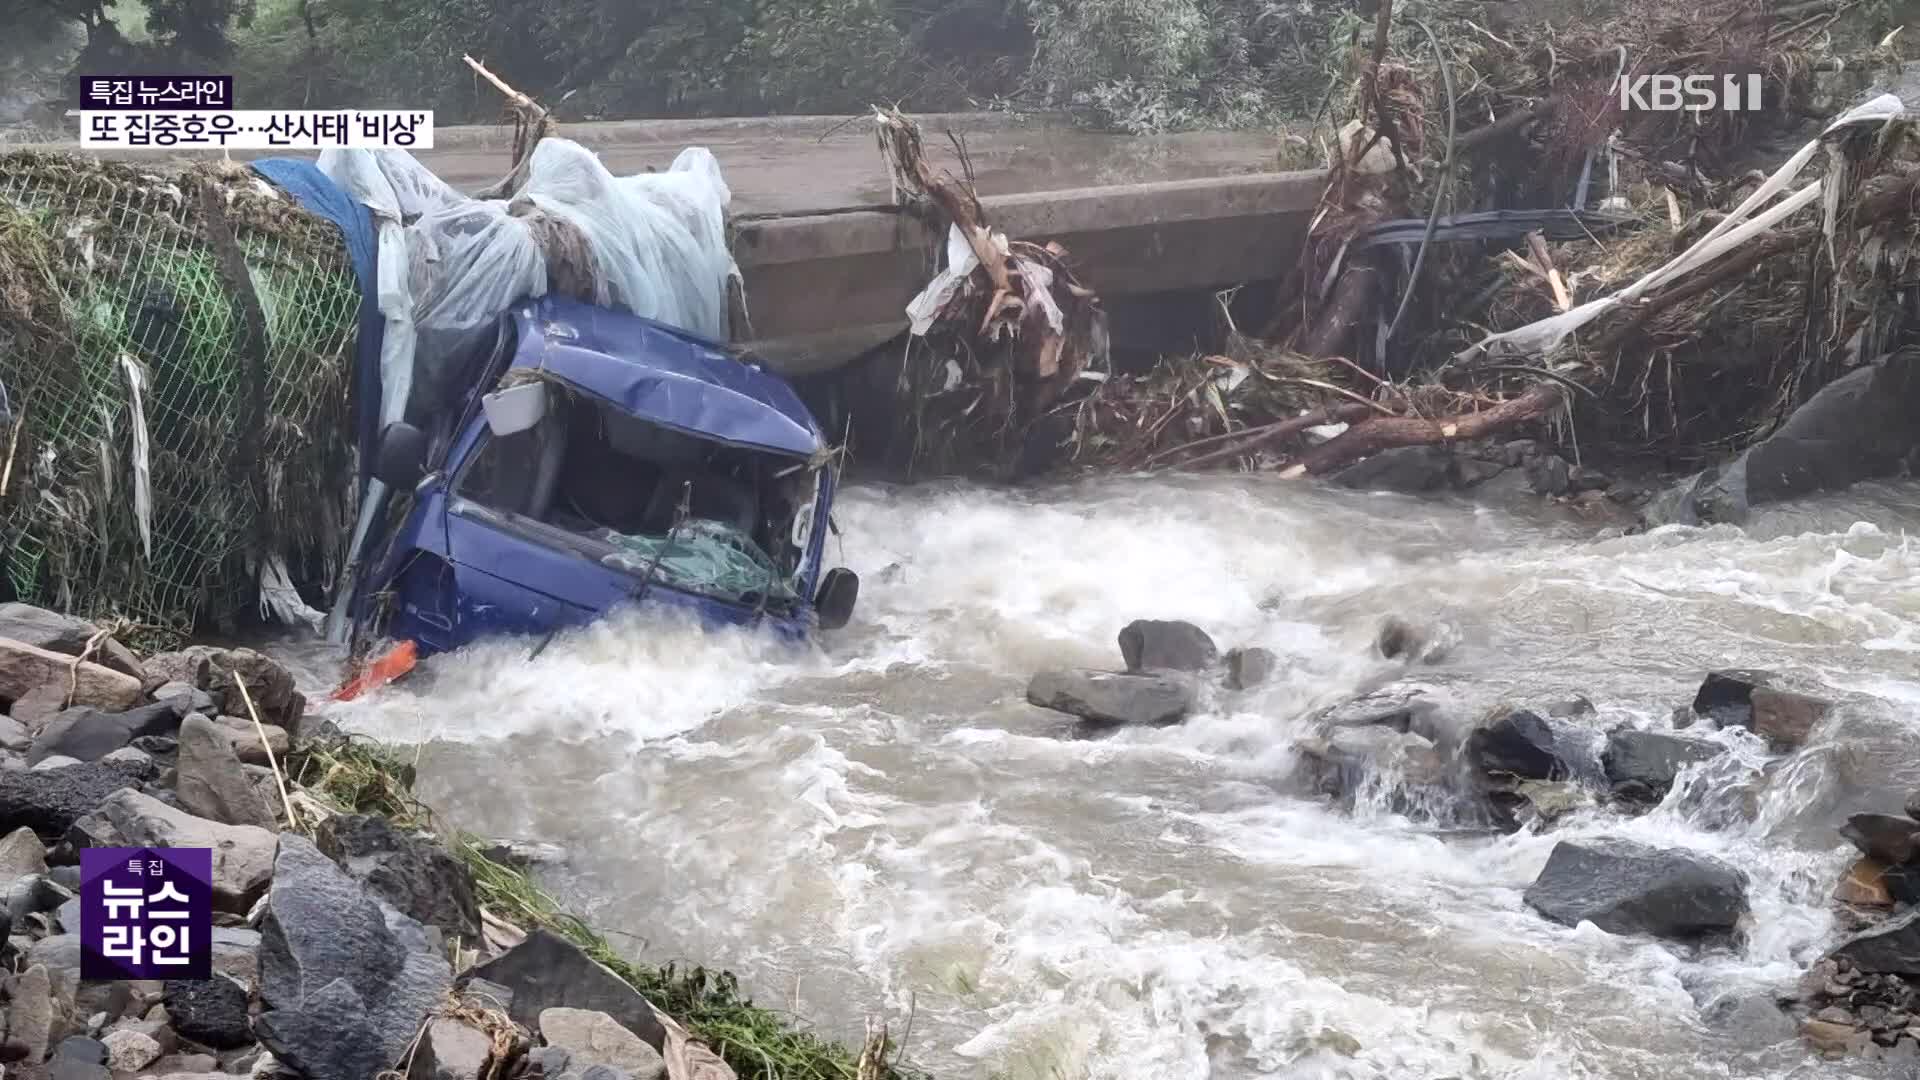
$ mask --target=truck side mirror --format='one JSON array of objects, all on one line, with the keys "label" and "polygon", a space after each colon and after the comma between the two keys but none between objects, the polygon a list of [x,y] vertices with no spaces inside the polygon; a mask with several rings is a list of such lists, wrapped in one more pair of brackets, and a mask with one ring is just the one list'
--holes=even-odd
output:
[{"label": "truck side mirror", "polygon": [[382,431],[376,452],[374,476],[391,489],[411,492],[425,476],[428,442],[425,433],[413,425],[402,421],[389,424]]},{"label": "truck side mirror", "polygon": [[847,625],[850,620],[858,598],[859,582],[857,574],[845,568],[834,568],[825,574],[815,601],[815,612],[819,629],[838,630]]}]

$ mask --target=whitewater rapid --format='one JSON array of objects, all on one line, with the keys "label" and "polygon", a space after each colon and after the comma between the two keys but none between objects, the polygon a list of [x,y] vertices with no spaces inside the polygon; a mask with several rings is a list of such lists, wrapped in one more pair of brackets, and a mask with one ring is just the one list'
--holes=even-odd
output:
[{"label": "whitewater rapid", "polygon": [[[888,1015],[912,1062],[946,1078],[1539,1078],[1879,1077],[1889,1065],[1815,1059],[1769,1003],[1838,933],[1827,898],[1848,857],[1833,828],[1850,810],[1897,808],[1920,778],[1920,516],[1913,487],[1875,487],[1773,513],[1750,526],[1617,535],[1539,504],[1507,509],[1340,492],[1264,477],[1150,477],[1015,493],[960,486],[849,490],[828,555],[864,581],[856,622],[814,651],[793,652],[757,637],[626,618],[561,639],[530,663],[526,642],[498,643],[431,663],[418,680],[333,713],[344,726],[420,746],[421,795],[462,829],[558,842],[574,855],[546,884],[644,959],[731,967],[762,1003],[792,1010],[828,1035],[856,1041],[866,1015]],[[1582,811],[1545,835],[1442,835],[1368,804],[1349,814],[1298,796],[1286,781],[1307,714],[1399,669],[1368,650],[1380,618],[1454,623],[1463,639],[1434,677],[1459,715],[1583,694],[1598,707],[1589,724],[1664,728],[1709,667],[1767,667],[1822,684],[1845,704],[1810,747],[1781,762],[1736,732],[1719,733],[1735,752],[1694,770],[1658,810],[1638,820]],[[1520,898],[1561,837],[1612,834],[1712,853],[1748,873],[1754,924],[1737,949],[1701,950],[1550,925]],[[1264,645],[1283,659],[1274,683],[1174,727],[1090,740],[1023,701],[1026,679],[1041,667],[1116,665],[1118,629],[1133,618],[1187,618],[1227,646]]]}]

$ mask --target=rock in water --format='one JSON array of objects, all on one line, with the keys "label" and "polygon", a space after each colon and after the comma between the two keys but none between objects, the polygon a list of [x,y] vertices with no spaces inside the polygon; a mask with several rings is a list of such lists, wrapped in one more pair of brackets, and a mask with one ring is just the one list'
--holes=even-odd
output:
[{"label": "rock in water", "polygon": [[1278,659],[1272,651],[1261,647],[1246,647],[1230,650],[1225,659],[1227,670],[1225,684],[1229,690],[1242,691],[1254,688],[1268,681],[1278,666]]},{"label": "rock in water", "polygon": [[182,715],[176,702],[160,702],[121,712],[108,712],[92,708],[72,708],[55,715],[34,740],[26,761],[31,765],[53,756],[62,756],[85,762],[97,760],[130,745],[137,738],[153,735],[170,735],[178,728]]},{"label": "rock in water", "polygon": [[615,973],[587,956],[583,951],[549,931],[542,929],[534,930],[523,943],[463,975],[462,980],[484,979],[511,990],[510,1018],[527,1027],[538,1028],[541,1013],[557,1007],[605,1012],[656,1050],[663,1050],[667,1034],[645,998]]},{"label": "rock in water", "polygon": [[1920,908],[1916,908],[1856,935],[1844,942],[1829,953],[1829,958],[1848,961],[1860,971],[1870,974],[1892,974],[1911,978],[1920,975]]},{"label": "rock in water", "polygon": [[1752,730],[1766,740],[1777,751],[1790,751],[1806,744],[1813,729],[1832,711],[1833,703],[1803,694],[1772,688],[1756,688],[1750,698]]},{"label": "rock in water", "polygon": [[191,815],[128,787],[109,796],[94,812],[76,821],[68,833],[74,847],[208,847],[213,851],[213,899],[218,910],[244,914],[252,906],[274,873],[275,836],[271,831],[252,826],[223,824]]},{"label": "rock in water", "polygon": [[176,790],[182,808],[197,815],[231,825],[247,825],[269,830],[277,829],[277,821],[246,774],[226,730],[197,714],[188,716],[180,727]]},{"label": "rock in water", "polygon": [[1870,858],[1858,859],[1836,886],[1834,899],[1840,902],[1864,907],[1888,908],[1893,906],[1894,898],[1887,886],[1885,865]]},{"label": "rock in water", "polygon": [[1418,494],[1441,490],[1454,486],[1456,473],[1453,451],[1443,445],[1388,448],[1380,451],[1334,474],[1333,482],[1345,487],[1363,490]]},{"label": "rock in water", "polygon": [[261,927],[260,992],[270,1010],[255,1019],[256,1034],[275,1056],[315,1080],[363,1080],[396,1063],[414,1038],[424,1017],[438,1005],[451,985],[450,965],[429,944],[423,926],[381,904],[302,836],[282,833]]},{"label": "rock in water", "polygon": [[1899,865],[1913,862],[1920,849],[1920,826],[1908,818],[1885,814],[1864,813],[1851,815],[1838,832],[1863,854],[1886,865]]},{"label": "rock in water", "polygon": [[1219,662],[1219,651],[1213,639],[1196,625],[1182,621],[1138,620],[1123,628],[1119,635],[1119,645],[1128,672],[1173,671],[1194,673],[1209,670]]},{"label": "rock in water", "polygon": [[377,896],[419,921],[475,941],[480,936],[480,920],[470,873],[436,840],[399,833],[385,819],[371,815],[338,815],[321,824],[316,839],[320,850],[338,863]]},{"label": "rock in water", "polygon": [[663,1080],[667,1066],[660,1053],[604,1012],[564,1008],[552,1008],[542,1011],[538,1028],[548,1044],[569,1051],[569,1069],[606,1065],[623,1070],[638,1080]]},{"label": "rock in water", "polygon": [[1665,938],[1685,939],[1732,930],[1747,910],[1744,874],[1720,862],[1678,850],[1665,850],[1622,839],[1559,842],[1537,880],[1526,890],[1525,902],[1553,921],[1572,926],[1588,921],[1613,934],[1648,934]]},{"label": "rock in water", "polygon": [[1712,759],[1726,752],[1726,748],[1710,741],[1690,739],[1655,732],[1619,731],[1610,736],[1601,762],[1609,781],[1616,784],[1638,781],[1659,796],[1670,789],[1679,774],[1687,765]]},{"label": "rock in water", "polygon": [[1566,779],[1577,772],[1568,761],[1552,724],[1538,714],[1525,710],[1515,710],[1499,717],[1470,735],[1467,742],[1467,754],[1474,765],[1489,776],[1502,776],[1525,780]]},{"label": "rock in water", "polygon": [[1094,671],[1062,670],[1035,674],[1026,694],[1030,704],[1076,716],[1095,723],[1126,725],[1153,725],[1179,722],[1197,702],[1197,689],[1191,678],[1176,674],[1126,674]]},{"label": "rock in water", "polygon": [[1757,670],[1725,670],[1711,672],[1706,676],[1692,704],[1692,711],[1698,717],[1718,727],[1751,727],[1751,697],[1755,688],[1770,685],[1775,677],[1771,673]]}]

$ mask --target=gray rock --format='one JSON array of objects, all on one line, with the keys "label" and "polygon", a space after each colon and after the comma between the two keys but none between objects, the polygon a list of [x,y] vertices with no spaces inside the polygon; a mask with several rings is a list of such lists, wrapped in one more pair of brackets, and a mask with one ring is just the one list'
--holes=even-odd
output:
[{"label": "gray rock", "polygon": [[56,1016],[52,984],[47,968],[43,965],[34,964],[18,975],[10,976],[7,981],[6,1039],[27,1047],[27,1061],[41,1061],[47,1056]]},{"label": "gray rock", "polygon": [[1316,793],[1338,799],[1349,800],[1370,782],[1381,781],[1403,794],[1411,790],[1444,786],[1446,766],[1432,743],[1423,736],[1386,726],[1332,727],[1324,737],[1304,739],[1297,745],[1305,781]]},{"label": "gray rock", "polygon": [[480,934],[480,920],[471,875],[435,838],[399,833],[386,819],[372,815],[337,815],[320,824],[316,837],[317,847],[377,896],[418,921],[476,941]]},{"label": "gray rock", "polygon": [[167,1009],[174,1030],[184,1038],[216,1050],[223,1050],[251,1044],[254,1040],[248,1017],[248,994],[245,986],[224,975],[216,974],[209,980],[169,980],[164,985]]},{"label": "gray rock", "polygon": [[1920,908],[1915,908],[1857,934],[1843,942],[1828,954],[1829,959],[1848,961],[1857,971],[1869,974],[1886,974],[1912,978],[1920,975]]},{"label": "gray rock", "polygon": [[1916,792],[1908,797],[1904,806],[1904,810],[1910,819],[1920,822],[1920,792]]},{"label": "gray rock", "polygon": [[465,976],[460,993],[476,1006],[510,1014],[514,998],[513,991],[504,985],[474,976]]},{"label": "gray rock", "polygon": [[491,861],[523,869],[541,865],[557,866],[565,864],[570,856],[565,848],[551,843],[500,838],[489,841],[484,851],[485,856]]},{"label": "gray rock", "polygon": [[15,753],[23,753],[31,747],[32,735],[21,721],[9,716],[0,716],[0,749]]},{"label": "gray rock", "polygon": [[78,1061],[101,1065],[105,1065],[109,1059],[108,1048],[100,1040],[82,1036],[70,1036],[62,1041],[54,1051],[55,1058],[68,1058]]},{"label": "gray rock", "polygon": [[1525,902],[1551,920],[1571,926],[1590,921],[1606,932],[1684,939],[1732,930],[1748,910],[1743,873],[1718,861],[1677,850],[1665,850],[1621,839],[1559,842],[1537,880],[1526,890]]},{"label": "gray rock", "polygon": [[100,760],[132,769],[157,771],[154,761],[148,754],[131,746],[127,746],[107,754]]},{"label": "gray rock", "polygon": [[1890,866],[1897,866],[1915,861],[1916,854],[1920,854],[1920,825],[1907,817],[1873,813],[1853,814],[1839,831],[1840,835],[1864,854]]},{"label": "gray rock", "polygon": [[175,790],[182,808],[198,816],[232,825],[247,825],[270,831],[278,826],[275,817],[261,801],[225,730],[198,714],[188,716],[181,725]]},{"label": "gray rock", "polygon": [[83,761],[98,760],[144,736],[169,735],[178,729],[183,715],[175,702],[158,702],[119,713],[84,707],[68,709],[56,715],[37,736],[28,755],[29,765],[57,756]]},{"label": "gray rock", "polygon": [[153,692],[152,697],[157,701],[174,702],[184,714],[195,713],[210,715],[218,713],[218,707],[211,694],[197,687],[174,680],[163,685]]},{"label": "gray rock", "polygon": [[282,834],[262,925],[261,994],[271,1011],[255,1022],[260,1039],[281,1060],[316,1080],[355,1080],[396,1063],[414,1037],[423,1018],[440,1002],[451,983],[451,971],[443,956],[425,949],[426,931],[408,917],[386,909],[303,836]]},{"label": "gray rock", "polygon": [[1352,489],[1417,494],[1443,490],[1456,485],[1457,470],[1453,452],[1444,446],[1415,446],[1382,450],[1334,475],[1333,482]]},{"label": "gray rock", "polygon": [[262,828],[242,825],[227,825],[190,815],[130,788],[108,797],[94,812],[74,823],[68,838],[78,847],[207,847],[213,850],[213,888],[215,907],[224,911],[245,912],[266,887],[274,872],[275,834]]},{"label": "gray rock", "polygon": [[1119,643],[1126,670],[1131,673],[1157,671],[1201,672],[1211,669],[1219,662],[1220,656],[1216,643],[1199,627],[1185,621],[1137,620],[1120,630]]},{"label": "gray rock", "polygon": [[1514,710],[1497,717],[1485,726],[1472,732],[1467,741],[1467,754],[1477,769],[1488,776],[1526,780],[1559,780],[1579,775],[1584,771],[1579,756],[1579,748],[1561,734],[1556,724],[1528,710]]},{"label": "gray rock", "polygon": [[1535,494],[1554,496],[1567,494],[1572,488],[1572,470],[1568,463],[1556,454],[1543,454],[1529,462],[1525,468],[1529,487]]},{"label": "gray rock", "polygon": [[[18,602],[0,604],[0,637],[22,642],[45,650],[70,656],[89,655],[89,659],[111,669],[138,679],[145,677],[142,665],[130,650],[111,637],[99,637],[99,629],[87,621]],[[92,651],[88,653],[89,642],[95,642]]]},{"label": "gray rock", "polygon": [[225,729],[235,753],[243,763],[254,765],[266,765],[271,761],[284,759],[289,751],[291,742],[288,730],[278,725],[270,724],[255,725],[251,720],[221,715],[216,722]]},{"label": "gray rock", "polygon": [[45,727],[54,717],[67,708],[66,687],[58,682],[36,687],[14,701],[7,711],[9,718],[20,724],[30,736]]},{"label": "gray rock", "polygon": [[639,1080],[659,1080],[665,1076],[666,1067],[662,1054],[604,1012],[565,1008],[551,1008],[541,1012],[538,1028],[548,1044],[565,1048],[570,1054],[569,1070],[605,1064],[627,1072]]},{"label": "gray rock", "polygon": [[[70,766],[82,764],[79,759],[61,755],[51,755],[29,767],[34,771],[48,771],[64,769]],[[111,763],[117,767],[124,767],[125,763],[121,761]]]},{"label": "gray rock", "polygon": [[566,1075],[570,1062],[570,1053],[562,1047],[541,1046],[532,1048],[525,1057],[528,1065],[527,1075],[554,1078],[558,1078]]},{"label": "gray rock", "polygon": [[1692,705],[1692,714],[1718,728],[1735,727],[1752,728],[1751,699],[1754,689],[1771,685],[1775,677],[1771,673],[1752,670],[1722,670],[1708,673],[1697,693]]},{"label": "gray rock", "polygon": [[8,831],[24,827],[43,835],[64,834],[76,820],[94,811],[110,796],[142,778],[129,772],[123,764],[95,762],[55,768],[24,771],[0,771],[0,829]]},{"label": "gray rock", "polygon": [[1271,651],[1262,647],[1244,647],[1230,650],[1225,658],[1226,668],[1225,684],[1229,690],[1242,691],[1254,688],[1267,682],[1278,668],[1278,657]]},{"label": "gray rock", "polygon": [[48,870],[45,846],[31,828],[19,827],[0,840],[0,882],[6,882],[31,874],[46,874]]},{"label": "gray rock", "polygon": [[1427,733],[1429,719],[1439,711],[1439,703],[1431,694],[1431,687],[1417,682],[1402,682],[1392,684],[1326,709],[1313,718],[1317,723],[1332,728],[1355,727],[1384,727],[1401,732]]},{"label": "gray rock", "polygon": [[1158,725],[1178,722],[1197,704],[1197,688],[1191,678],[1180,674],[1127,674],[1080,670],[1059,670],[1038,673],[1030,682],[1026,699],[1036,706],[1066,713],[1097,723],[1123,725]]},{"label": "gray rock", "polygon": [[160,1043],[147,1034],[134,1030],[123,1029],[108,1032],[102,1040],[108,1052],[108,1066],[116,1072],[131,1072],[143,1069],[162,1056],[163,1051]]},{"label": "gray rock", "polygon": [[250,985],[258,979],[258,954],[262,944],[262,935],[256,930],[234,927],[216,927],[213,931],[213,946],[212,967],[214,972],[226,975],[244,985]]},{"label": "gray rock", "polygon": [[646,999],[609,969],[595,961],[572,944],[545,929],[534,930],[523,943],[463,975],[463,981],[474,977],[504,986],[513,993],[508,1015],[518,1023],[537,1029],[541,1013],[551,1008],[571,1008],[605,1012],[657,1050],[664,1049],[666,1033]]},{"label": "gray rock", "polygon": [[408,1080],[480,1080],[488,1065],[492,1050],[492,1039],[485,1033],[461,1021],[449,1018],[436,1018],[429,1023],[409,1065]]},{"label": "gray rock", "polygon": [[152,1063],[150,1075],[167,1077],[171,1080],[185,1080],[178,1074],[183,1074],[228,1076],[220,1068],[220,1061],[212,1055],[197,1053],[168,1055]]},{"label": "gray rock", "polygon": [[1711,759],[1725,753],[1727,748],[1717,743],[1652,732],[1625,730],[1611,734],[1601,760],[1607,777],[1613,783],[1639,781],[1658,796],[1670,789],[1681,771],[1688,765]]},{"label": "gray rock", "polygon": [[81,941],[77,931],[45,937],[31,945],[27,952],[27,964],[44,966],[49,977],[55,1000],[64,1004],[72,1015],[84,1017],[104,1011],[110,1020],[119,1018],[131,1004],[133,988],[149,986],[158,994],[160,984],[81,981]]},{"label": "gray rock", "polygon": [[295,731],[305,708],[305,700],[298,692],[293,677],[281,664],[251,649],[223,649],[195,645],[182,651],[150,657],[145,666],[151,675],[206,691],[212,697],[218,711],[231,716],[249,716],[239,685],[242,681],[262,722]]}]

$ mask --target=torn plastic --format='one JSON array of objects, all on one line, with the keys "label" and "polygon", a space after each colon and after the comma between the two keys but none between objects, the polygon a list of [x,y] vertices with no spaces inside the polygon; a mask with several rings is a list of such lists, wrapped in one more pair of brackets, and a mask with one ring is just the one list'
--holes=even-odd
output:
[{"label": "torn plastic", "polygon": [[939,314],[980,263],[958,225],[950,225],[947,241],[946,265],[906,307],[913,336],[925,336]]},{"label": "torn plastic", "polygon": [[261,563],[258,579],[260,617],[291,626],[303,626],[319,631],[324,615],[304,602],[293,583],[283,556],[274,553]]},{"label": "torn plastic", "polygon": [[1456,359],[1469,360],[1499,345],[1503,351],[1539,356],[1548,354],[1581,327],[1623,303],[1629,303],[1691,271],[1712,262],[1820,198],[1824,184],[1817,179],[1757,216],[1753,213],[1788,188],[1831,136],[1847,128],[1882,124],[1902,116],[1905,108],[1898,97],[1885,93],[1844,112],[1772,174],[1734,210],[1691,247],[1662,266],[1610,295],[1586,302],[1563,313],[1487,337],[1460,353]]},{"label": "torn plastic", "polygon": [[144,406],[145,375],[139,363],[130,355],[123,352],[119,358],[128,383],[130,410],[132,421],[132,461],[134,480],[134,504],[136,519],[145,557],[152,559],[152,514],[153,506],[150,461],[150,444]]}]

